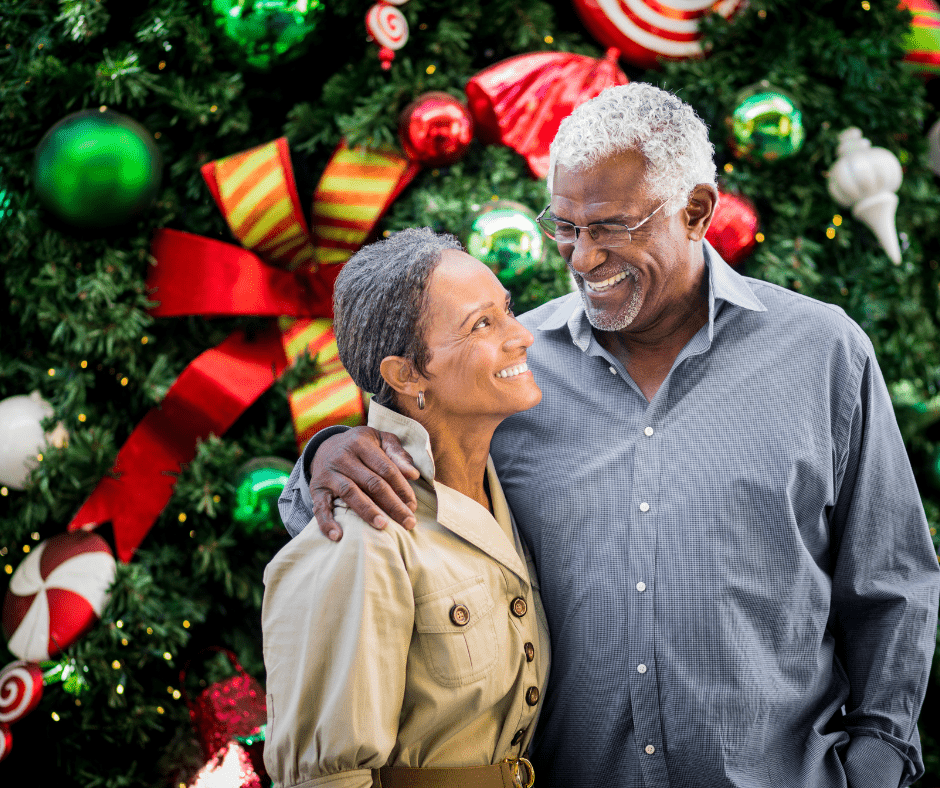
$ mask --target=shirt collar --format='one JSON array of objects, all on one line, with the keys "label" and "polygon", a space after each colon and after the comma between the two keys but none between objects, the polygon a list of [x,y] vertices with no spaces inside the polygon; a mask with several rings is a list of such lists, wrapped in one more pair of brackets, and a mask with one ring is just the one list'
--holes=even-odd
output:
[{"label": "shirt collar", "polygon": [[380,431],[391,432],[398,437],[403,447],[413,458],[413,463],[423,478],[432,489],[434,485],[435,469],[429,434],[421,424],[410,418],[379,404],[373,399],[369,402],[368,419],[368,426]]},{"label": "shirt collar", "polygon": [[[704,258],[708,275],[709,324],[708,333],[710,342],[714,337],[714,325],[717,312],[717,301],[723,301],[748,310],[760,312],[767,309],[754,293],[745,278],[732,269],[721,257],[708,241],[703,241]],[[558,308],[536,328],[542,331],[550,331],[567,326],[575,343],[583,352],[587,352],[593,336],[580,295],[576,293],[564,299]]]}]

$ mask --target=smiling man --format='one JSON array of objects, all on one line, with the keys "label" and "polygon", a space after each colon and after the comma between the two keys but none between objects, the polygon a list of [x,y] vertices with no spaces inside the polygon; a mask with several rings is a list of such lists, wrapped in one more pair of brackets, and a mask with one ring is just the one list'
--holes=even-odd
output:
[{"label": "smiling man", "polygon": [[[541,405],[504,421],[490,449],[511,508],[537,565],[552,641],[552,670],[532,752],[540,787],[893,788],[913,782],[923,771],[916,725],[934,648],[940,575],[920,499],[871,343],[843,310],[734,272],[703,239],[718,201],[712,150],[705,127],[691,108],[666,91],[637,82],[609,89],[565,119],[551,148],[550,203],[539,219],[571,270],[578,290],[521,317],[535,337],[527,362],[543,392]],[[414,523],[405,475],[415,474],[387,436],[362,428],[310,443],[280,501],[290,533],[299,532],[315,513],[321,529],[338,537],[330,508],[335,494],[380,528],[386,512],[401,523]]]}]

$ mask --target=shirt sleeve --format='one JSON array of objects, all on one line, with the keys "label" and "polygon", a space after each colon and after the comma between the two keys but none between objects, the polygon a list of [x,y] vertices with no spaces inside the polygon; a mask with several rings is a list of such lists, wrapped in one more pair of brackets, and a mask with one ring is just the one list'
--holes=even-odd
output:
[{"label": "shirt sleeve", "polygon": [[338,514],[346,535],[335,544],[321,534],[315,524],[286,545],[266,569],[262,615],[263,647],[267,679],[268,722],[264,755],[266,769],[277,787],[325,785],[335,788],[371,788],[371,770],[385,765],[396,742],[405,688],[406,665],[414,621],[413,589],[395,535],[369,527],[345,509]]},{"label": "shirt sleeve", "polygon": [[308,442],[301,456],[296,463],[278,501],[278,508],[283,522],[291,537],[297,536],[311,520],[313,516],[309,485],[310,478],[309,471],[311,461],[322,442],[333,435],[349,428],[340,424],[318,431]]},{"label": "shirt sleeve", "polygon": [[940,572],[924,511],[886,387],[867,337],[863,356],[859,361],[855,401],[846,409],[844,467],[836,504],[831,514],[833,572],[831,626],[837,642],[837,655],[850,681],[844,721],[851,740],[845,755],[845,768],[850,788],[892,788],[918,780],[924,770],[916,724],[924,697],[935,643]]}]

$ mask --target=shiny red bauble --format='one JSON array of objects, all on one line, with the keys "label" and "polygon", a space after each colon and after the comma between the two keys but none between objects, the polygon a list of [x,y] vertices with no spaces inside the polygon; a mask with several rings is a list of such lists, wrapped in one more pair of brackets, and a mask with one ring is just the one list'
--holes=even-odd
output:
[{"label": "shiny red bauble", "polygon": [[399,136],[401,144],[408,158],[427,166],[445,166],[455,163],[465,154],[473,135],[473,121],[466,105],[445,92],[434,91],[423,94],[404,109],[399,118]]},{"label": "shiny red bauble", "polygon": [[739,194],[720,191],[720,200],[711,224],[706,234],[706,239],[729,265],[736,266],[749,256],[757,243],[756,236],[759,218],[752,202]]}]

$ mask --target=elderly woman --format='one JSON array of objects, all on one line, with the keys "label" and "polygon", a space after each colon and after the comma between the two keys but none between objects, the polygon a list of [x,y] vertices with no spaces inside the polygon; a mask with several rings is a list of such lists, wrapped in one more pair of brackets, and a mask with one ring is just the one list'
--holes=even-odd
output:
[{"label": "elderly woman", "polygon": [[335,283],[335,335],[341,360],[358,386],[372,393],[368,424],[397,435],[421,474],[412,484],[418,503],[416,529],[408,531],[394,523],[379,532],[341,504],[334,514],[345,535],[336,543],[311,526],[285,546],[267,567],[262,617],[268,696],[265,766],[277,786],[348,788],[498,788],[531,785],[535,776],[523,755],[531,737],[549,664],[548,634],[533,567],[528,560],[489,457],[490,437],[503,418],[538,405],[542,396],[525,361],[533,336],[513,318],[508,294],[488,268],[461,250],[458,240],[423,229],[403,231],[361,250],[348,262]]}]

